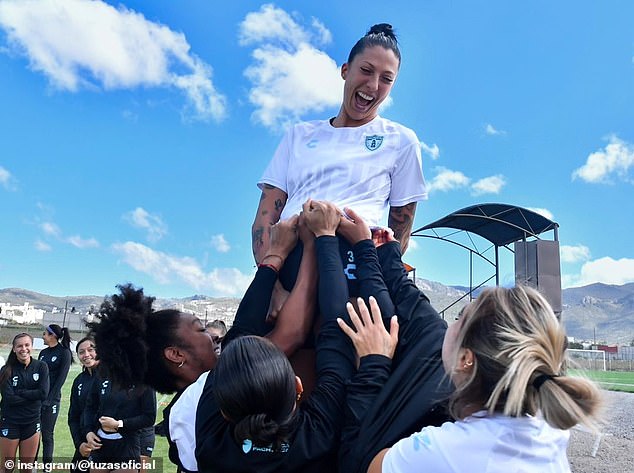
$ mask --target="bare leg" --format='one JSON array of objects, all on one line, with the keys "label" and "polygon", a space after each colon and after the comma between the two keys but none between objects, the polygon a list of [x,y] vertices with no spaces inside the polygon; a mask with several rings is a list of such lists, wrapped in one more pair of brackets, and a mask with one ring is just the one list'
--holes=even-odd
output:
[{"label": "bare leg", "polygon": [[[27,439],[19,441],[19,455],[21,463],[31,463],[35,462],[39,445],[40,437],[40,432],[36,432],[36,433]],[[21,472],[31,472],[35,471],[35,469],[22,469]]]},{"label": "bare leg", "polygon": [[19,443],[19,439],[15,439],[0,438],[0,455],[1,459],[0,468],[0,473],[9,473],[13,471],[13,468],[9,469],[6,468],[7,464],[7,461],[13,462],[14,467],[15,463],[16,454],[18,447]]}]

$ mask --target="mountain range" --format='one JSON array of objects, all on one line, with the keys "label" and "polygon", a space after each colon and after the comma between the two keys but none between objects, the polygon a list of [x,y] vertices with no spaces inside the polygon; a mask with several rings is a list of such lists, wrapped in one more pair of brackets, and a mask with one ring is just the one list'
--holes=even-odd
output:
[{"label": "mountain range", "polygon": [[[564,289],[562,296],[563,303],[562,318],[568,335],[578,340],[593,341],[600,343],[628,345],[634,341],[634,282],[620,286],[597,283],[587,286]],[[27,302],[33,307],[45,311],[44,320],[48,323],[62,321],[65,305],[67,301],[67,321],[72,327],[73,323],[81,325],[82,321],[90,320],[91,314],[96,312],[103,301],[103,296],[77,296],[57,297],[17,288],[0,289],[0,303],[8,303],[12,305],[21,305]],[[154,305],[157,309],[171,307],[196,313],[205,320],[220,318],[230,323],[240,300],[235,298],[214,298],[202,295],[195,295],[185,298],[157,299]],[[449,322],[453,321],[459,311],[468,301],[465,287],[446,286],[440,283],[417,278],[416,283],[428,296],[434,306],[440,311],[448,307],[443,315]]]}]

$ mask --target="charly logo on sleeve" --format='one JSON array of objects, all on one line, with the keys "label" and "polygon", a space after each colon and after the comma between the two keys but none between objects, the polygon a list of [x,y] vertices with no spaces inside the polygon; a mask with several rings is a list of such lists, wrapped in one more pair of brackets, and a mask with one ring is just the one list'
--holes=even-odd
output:
[{"label": "charly logo on sleeve", "polygon": [[6,437],[8,435],[9,431],[9,429],[2,429],[1,433],[2,435],[2,436]]},{"label": "charly logo on sleeve", "polygon": [[370,151],[374,151],[378,149],[382,144],[384,137],[380,135],[372,135],[370,136],[366,136],[365,140],[365,144],[366,148]]},{"label": "charly logo on sleeve", "polygon": [[57,360],[57,356],[53,356],[51,359],[52,362],[55,362]]}]

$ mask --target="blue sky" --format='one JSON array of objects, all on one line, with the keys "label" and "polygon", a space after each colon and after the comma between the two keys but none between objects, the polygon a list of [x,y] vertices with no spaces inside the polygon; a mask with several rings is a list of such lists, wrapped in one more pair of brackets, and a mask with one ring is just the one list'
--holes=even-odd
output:
[{"label": "blue sky", "polygon": [[[227,2],[158,0],[113,2],[81,0],[0,0],[0,287],[20,287],[55,295],[110,294],[117,283],[132,282],[161,297],[241,295],[253,276],[250,228],[259,198],[256,182],[273,154],[285,126],[298,120],[333,117],[338,111],[343,84],[338,71],[355,41],[374,23],[390,22],[398,32],[404,60],[389,103],[380,113],[413,129],[421,140],[424,172],[430,188],[430,199],[418,205],[415,229],[462,207],[484,202],[502,202],[538,210],[559,223],[564,288],[600,281],[616,285],[634,281],[634,211],[634,1],[413,1]],[[468,284],[468,255],[440,242],[417,238],[405,259],[417,268],[417,276],[449,284]],[[504,284],[513,279],[513,267],[506,265],[500,273]]]}]

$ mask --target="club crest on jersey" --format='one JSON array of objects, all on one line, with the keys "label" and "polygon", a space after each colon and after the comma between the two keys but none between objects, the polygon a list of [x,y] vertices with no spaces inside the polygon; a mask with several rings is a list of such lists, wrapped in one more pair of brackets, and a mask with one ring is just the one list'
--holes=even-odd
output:
[{"label": "club crest on jersey", "polygon": [[378,149],[381,145],[384,137],[379,135],[372,135],[370,136],[366,136],[365,140],[365,144],[366,148],[370,151],[374,151]]},{"label": "club crest on jersey", "polygon": [[57,360],[57,356],[53,356],[51,360],[53,362],[55,362]]},{"label": "club crest on jersey", "polygon": [[34,373],[33,375],[33,379],[36,381],[40,380],[39,379],[39,373]]},{"label": "club crest on jersey", "polygon": [[2,432],[2,436],[6,437],[8,434],[9,430],[7,429],[2,429],[1,434]]}]

